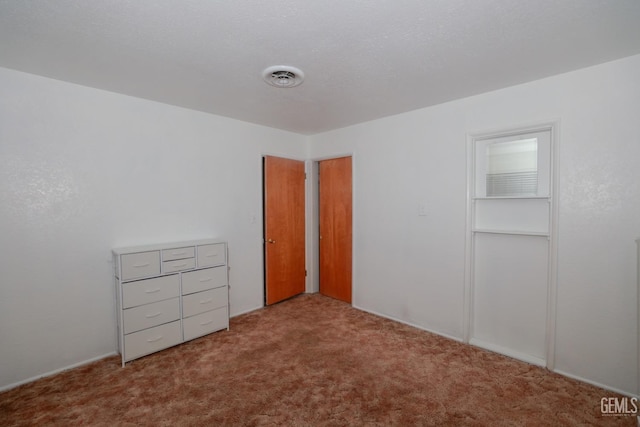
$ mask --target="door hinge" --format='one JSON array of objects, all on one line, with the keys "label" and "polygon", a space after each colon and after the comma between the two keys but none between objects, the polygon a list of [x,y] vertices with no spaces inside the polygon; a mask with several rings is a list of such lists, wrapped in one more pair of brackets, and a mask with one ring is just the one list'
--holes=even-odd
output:
[{"label": "door hinge", "polygon": [[305,270],[305,277],[307,277],[307,270]]}]

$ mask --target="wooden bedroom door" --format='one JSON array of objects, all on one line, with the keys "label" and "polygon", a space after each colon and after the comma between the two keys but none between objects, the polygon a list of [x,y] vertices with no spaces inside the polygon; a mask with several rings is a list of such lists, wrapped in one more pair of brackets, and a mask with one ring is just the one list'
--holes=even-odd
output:
[{"label": "wooden bedroom door", "polygon": [[319,226],[320,230],[319,245],[319,267],[320,293],[349,303],[352,301],[352,157],[346,157],[319,161]]},{"label": "wooden bedroom door", "polygon": [[269,156],[265,156],[263,165],[264,201],[264,245],[265,267],[265,301],[267,305],[273,304],[304,292],[306,279],[305,262],[305,177],[304,162],[300,161]]}]

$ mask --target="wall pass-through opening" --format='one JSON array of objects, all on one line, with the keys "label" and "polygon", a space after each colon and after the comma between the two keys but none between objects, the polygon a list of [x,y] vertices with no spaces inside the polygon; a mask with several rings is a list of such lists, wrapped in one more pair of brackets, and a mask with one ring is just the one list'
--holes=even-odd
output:
[{"label": "wall pass-through opening", "polygon": [[553,124],[536,128],[473,136],[468,139],[469,175],[467,274],[465,313],[465,340],[472,344],[508,355],[537,365],[550,367],[553,363],[553,346],[555,298],[555,210],[554,171],[556,163]]}]

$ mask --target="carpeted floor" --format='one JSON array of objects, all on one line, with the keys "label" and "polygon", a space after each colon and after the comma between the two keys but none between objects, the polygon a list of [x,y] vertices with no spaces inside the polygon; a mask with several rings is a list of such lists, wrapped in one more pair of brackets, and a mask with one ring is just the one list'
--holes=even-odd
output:
[{"label": "carpeted floor", "polygon": [[302,295],[285,302],[232,319],[230,331],[219,332],[129,363],[121,369],[119,357],[112,357],[0,393],[0,426],[88,425],[92,426],[137,425],[164,426],[273,425],[302,426],[408,426],[412,425],[507,426],[636,425],[635,417],[606,417],[601,415],[600,399],[616,394],[523,363],[354,309],[348,305],[319,295]]}]

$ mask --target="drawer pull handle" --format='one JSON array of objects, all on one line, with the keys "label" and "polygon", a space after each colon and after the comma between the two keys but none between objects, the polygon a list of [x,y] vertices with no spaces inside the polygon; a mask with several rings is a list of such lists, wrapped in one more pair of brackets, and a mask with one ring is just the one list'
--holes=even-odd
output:
[{"label": "drawer pull handle", "polygon": [[212,280],[212,277],[209,277],[205,278],[199,279],[199,282],[204,283],[202,282],[207,282]]},{"label": "drawer pull handle", "polygon": [[212,302],[213,300],[213,298],[209,298],[205,300],[201,300],[200,303],[201,304],[207,304]]},{"label": "drawer pull handle", "polygon": [[154,314],[149,314],[144,317],[148,318],[153,318],[161,315],[162,313],[163,312],[158,312]]},{"label": "drawer pull handle", "polygon": [[149,263],[145,263],[141,264],[134,264],[133,267],[135,268],[139,268],[146,267],[150,265]]},{"label": "drawer pull handle", "polygon": [[209,320],[209,321],[201,323],[199,324],[202,326],[208,325],[209,324],[213,322],[213,320]]},{"label": "drawer pull handle", "polygon": [[156,342],[162,339],[163,337],[162,335],[158,337],[153,339],[147,339],[147,342],[152,343],[152,342]]},{"label": "drawer pull handle", "polygon": [[209,253],[204,256],[209,257],[215,257],[219,255],[220,254],[214,253]]},{"label": "drawer pull handle", "polygon": [[181,263],[183,264],[177,264],[172,267],[176,268],[180,268],[185,267],[188,265],[185,263]]},{"label": "drawer pull handle", "polygon": [[161,290],[160,288],[156,288],[156,289],[145,290],[145,293],[149,294],[152,293],[156,293],[160,291]]},{"label": "drawer pull handle", "polygon": [[187,253],[184,251],[180,251],[176,252],[171,252],[171,255],[177,256],[181,255],[185,255]]}]

